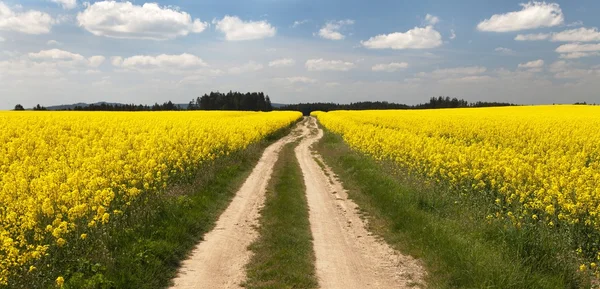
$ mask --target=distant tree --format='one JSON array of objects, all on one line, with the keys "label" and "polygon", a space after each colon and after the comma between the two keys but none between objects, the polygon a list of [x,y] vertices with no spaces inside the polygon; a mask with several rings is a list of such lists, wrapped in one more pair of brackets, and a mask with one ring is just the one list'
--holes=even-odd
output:
[{"label": "distant tree", "polygon": [[25,110],[23,106],[21,104],[17,104],[14,109],[16,111],[21,111]]},{"label": "distant tree", "polygon": [[32,109],[35,111],[43,111],[47,110],[47,108],[42,106],[39,104],[38,104]]}]

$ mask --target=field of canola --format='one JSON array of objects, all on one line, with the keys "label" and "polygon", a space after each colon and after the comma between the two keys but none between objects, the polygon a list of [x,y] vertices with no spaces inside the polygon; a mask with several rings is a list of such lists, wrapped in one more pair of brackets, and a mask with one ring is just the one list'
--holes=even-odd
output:
[{"label": "field of canola", "polygon": [[586,265],[582,265],[581,270],[588,266],[596,269],[595,259],[599,260],[600,226],[600,107],[588,106],[533,106],[522,107],[395,111],[339,111],[326,113],[318,112],[313,113],[324,127],[343,136],[344,140],[353,148],[381,160],[390,160],[411,172],[451,186],[460,192],[487,197],[496,209],[487,219],[499,218],[509,220],[518,228],[524,225],[542,225],[554,228],[576,228],[583,237],[577,240],[578,252],[591,261]]},{"label": "field of canola", "polygon": [[203,163],[245,148],[297,120],[302,114],[295,112],[274,112],[266,113],[244,112],[220,112],[100,113],[78,112],[0,112],[0,285],[5,285],[11,272],[25,266],[31,270],[37,269],[29,264],[46,255],[50,248],[65,248],[73,238],[87,238],[87,231],[111,221],[111,216],[124,213],[131,202],[141,195],[161,193],[171,179],[184,175]]}]

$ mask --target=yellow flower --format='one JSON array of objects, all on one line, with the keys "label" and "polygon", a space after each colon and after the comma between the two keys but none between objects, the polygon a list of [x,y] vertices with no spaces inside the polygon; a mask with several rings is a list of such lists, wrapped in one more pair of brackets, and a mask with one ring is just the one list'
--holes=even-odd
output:
[{"label": "yellow flower", "polygon": [[61,276],[59,276],[56,280],[56,282],[57,286],[62,287],[63,287],[65,279],[64,281],[64,278]]},{"label": "yellow flower", "polygon": [[587,266],[585,264],[581,264],[579,267],[579,271],[584,272],[587,270]]},{"label": "yellow flower", "polygon": [[[231,112],[184,112],[137,113],[133,114],[105,112],[94,113],[82,112],[42,112],[38,114],[14,112],[0,112],[0,155],[0,200],[5,200],[0,211],[0,286],[12,273],[21,271],[43,256],[48,256],[47,250],[55,244],[63,249],[76,230],[81,239],[91,238],[90,231],[111,221],[111,217],[129,213],[128,208],[141,197],[160,196],[173,179],[186,178],[204,163],[234,152],[240,151],[298,120],[302,114],[297,112]],[[114,216],[109,215],[109,208]]]},{"label": "yellow flower", "polygon": [[57,245],[60,247],[64,246],[66,244],[66,240],[62,238],[60,238],[56,240]]}]

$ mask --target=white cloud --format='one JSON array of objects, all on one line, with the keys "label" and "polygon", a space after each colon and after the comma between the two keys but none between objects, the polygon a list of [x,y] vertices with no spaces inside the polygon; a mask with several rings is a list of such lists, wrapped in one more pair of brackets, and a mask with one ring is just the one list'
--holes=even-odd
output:
[{"label": "white cloud", "polygon": [[398,70],[407,68],[409,66],[408,63],[404,62],[396,63],[398,62],[391,62],[393,63],[385,64],[379,64],[375,65],[372,67],[372,71],[378,71],[393,72],[398,71]]},{"label": "white cloud", "polygon": [[600,75],[600,70],[596,68],[592,67],[592,69],[585,69],[577,68],[571,63],[561,60],[562,61],[557,61],[550,65],[549,70],[555,73],[554,77],[558,79],[584,79],[590,77],[596,77]]},{"label": "white cloud", "polygon": [[[470,67],[461,67],[441,69],[437,69],[431,72],[431,76],[435,78],[443,78],[452,76],[465,75],[475,75],[484,73],[487,69],[485,67],[475,66]],[[419,75],[420,76],[427,76],[426,72]]]},{"label": "white cloud", "polygon": [[306,61],[305,66],[309,71],[324,71],[328,70],[335,71],[347,71],[351,69],[355,66],[353,62],[346,62],[338,60],[311,59]]},{"label": "white cloud", "polygon": [[384,49],[388,48],[393,49],[421,49],[434,48],[442,45],[441,34],[431,26],[428,26],[424,28],[416,27],[404,33],[398,32],[385,35],[380,35],[373,37],[366,41],[361,41],[361,44],[367,48],[374,49]]},{"label": "white cloud", "polygon": [[425,23],[428,25],[436,25],[440,20],[439,18],[433,15],[429,14],[427,14],[425,18]]},{"label": "white cloud", "polygon": [[213,20],[213,24],[216,24],[216,29],[225,34],[225,39],[229,41],[237,41],[261,39],[275,36],[276,32],[276,28],[266,21],[244,21],[239,18],[240,17],[227,15],[219,21]]},{"label": "white cloud", "polygon": [[295,59],[285,58],[283,59],[279,59],[269,62],[269,67],[277,67],[275,68],[283,67],[287,67],[294,66],[295,64]]},{"label": "white cloud", "polygon": [[536,41],[545,40],[549,38],[550,38],[551,34],[541,33],[537,33],[539,34],[518,34],[515,38],[515,40],[520,41]]},{"label": "white cloud", "polygon": [[515,40],[520,41],[534,41],[547,40],[549,39],[554,42],[596,42],[600,41],[600,33],[597,28],[588,28],[582,27],[580,28],[567,30],[560,32],[554,33],[524,34],[520,34],[515,37]]},{"label": "white cloud", "polygon": [[41,62],[52,63],[56,64],[62,67],[69,67],[73,68],[77,66],[89,66],[95,68],[101,65],[104,61],[105,57],[100,55],[92,56],[86,59],[85,57],[79,54],[63,50],[57,49],[51,49],[49,50],[43,50],[39,52],[35,53],[29,53],[28,56],[31,59],[37,62]]},{"label": "white cloud", "polygon": [[6,39],[0,36],[0,42],[4,42],[5,40]]},{"label": "white cloud", "polygon": [[315,79],[306,77],[300,77],[302,76],[298,77],[294,77],[278,78],[272,79],[275,81],[279,82],[283,82],[291,84],[313,84],[319,82]]},{"label": "white cloud", "polygon": [[564,18],[562,11],[559,5],[555,3],[551,3],[532,1],[532,2],[520,4],[522,6],[522,10],[503,14],[497,14],[481,22],[477,25],[477,29],[481,31],[501,32],[505,32],[532,29],[543,27],[551,27],[563,24]]},{"label": "white cloud", "polygon": [[452,40],[454,40],[456,38],[456,34],[454,29],[452,29],[450,30],[451,34],[449,38]]},{"label": "white cloud", "polygon": [[600,51],[600,43],[594,44],[569,43],[571,44],[565,44],[558,47],[555,51],[559,53],[563,53],[582,52],[589,52]]},{"label": "white cloud", "polygon": [[495,51],[498,52],[505,54],[513,54],[516,52],[513,50],[508,48],[502,47],[499,47],[495,48]]},{"label": "white cloud", "polygon": [[540,68],[544,66],[544,61],[540,59],[538,60],[518,64],[518,67],[521,68]]},{"label": "white cloud", "polygon": [[227,71],[231,74],[241,74],[243,73],[257,71],[263,69],[263,65],[259,63],[252,61],[249,62],[241,66],[231,68]]},{"label": "white cloud", "polygon": [[141,55],[137,55],[126,58],[118,57],[113,57],[111,60],[112,65],[118,67],[129,70],[146,71],[164,70],[168,72],[175,72],[184,69],[190,69],[202,67],[206,67],[207,65],[204,61],[197,56],[185,53],[178,55],[172,55],[162,54],[157,56]]},{"label": "white cloud", "polygon": [[326,85],[324,86],[331,87],[337,87],[341,85],[339,82],[328,82],[324,84]]},{"label": "white cloud", "polygon": [[50,40],[45,43],[49,46],[61,46],[62,44],[62,43],[55,40]]},{"label": "white cloud", "polygon": [[93,56],[88,59],[90,66],[94,67],[98,67],[99,66],[105,61],[105,57],[103,56]]},{"label": "white cloud", "polygon": [[45,34],[50,32],[51,28],[55,21],[49,14],[43,12],[31,10],[24,12],[18,12],[14,11],[0,0],[0,30],[13,31],[29,34]]},{"label": "white cloud", "polygon": [[296,21],[295,20],[292,26],[292,28],[295,28],[301,25],[308,23],[311,20],[305,19],[304,20]]},{"label": "white cloud", "polygon": [[16,76],[23,77],[21,76],[38,77],[42,76],[45,77],[53,77],[60,76],[62,73],[58,68],[57,64],[52,62],[38,62],[25,59],[16,60],[14,59],[12,60],[0,61],[0,75],[5,75]]},{"label": "white cloud", "polygon": [[354,20],[349,20],[333,21],[328,22],[319,30],[318,35],[322,38],[332,40],[341,40],[345,38],[345,35],[341,34],[340,31],[344,26],[346,26],[354,24]]},{"label": "white cloud", "polygon": [[82,12],[78,13],[77,20],[79,25],[95,35],[118,38],[161,40],[172,39],[179,36],[185,36],[191,33],[199,33],[205,30],[208,24],[197,19],[192,19],[188,13],[180,11],[167,7],[161,7],[155,3],[146,3],[141,6],[135,5],[130,2],[101,1],[90,5]]},{"label": "white cloud", "polygon": [[58,49],[53,49],[49,50],[43,50],[37,53],[28,53],[29,58],[33,59],[42,60],[67,60],[80,61],[86,59],[82,55],[62,50]]},{"label": "white cloud", "polygon": [[494,78],[491,77],[486,75],[476,75],[474,76],[467,76],[463,77],[451,78],[443,79],[439,81],[441,83],[450,84],[454,84],[475,83],[479,83],[493,80]]},{"label": "white cloud", "polygon": [[62,9],[69,9],[67,10],[73,9],[77,7],[77,1],[75,0],[50,0],[50,1],[60,5],[64,8]]},{"label": "white cloud", "polygon": [[561,60],[562,59],[576,59],[580,58],[596,56],[600,56],[600,52],[596,52],[575,52],[563,54],[560,55]]},{"label": "white cloud", "polygon": [[554,33],[551,40],[557,42],[600,42],[600,32],[595,28],[587,28],[581,27],[581,28],[562,31],[563,32]]}]

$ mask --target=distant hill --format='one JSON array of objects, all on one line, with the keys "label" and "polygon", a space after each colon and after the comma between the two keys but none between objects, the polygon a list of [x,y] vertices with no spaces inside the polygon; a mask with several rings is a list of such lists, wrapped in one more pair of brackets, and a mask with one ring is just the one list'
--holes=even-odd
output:
[{"label": "distant hill", "polygon": [[[84,103],[79,103],[62,105],[50,106],[46,107],[48,111],[49,110],[55,110],[53,111],[59,110],[67,110],[71,109],[71,110],[78,106],[81,107],[86,107],[92,105],[100,105],[105,104],[115,106],[121,106],[126,104],[120,103],[99,102],[95,102],[97,103],[90,103],[92,104]],[[180,108],[185,109],[188,107],[188,104],[174,104]]]},{"label": "distant hill", "polygon": [[288,105],[289,104],[274,103],[271,104],[273,108],[280,108]]}]

